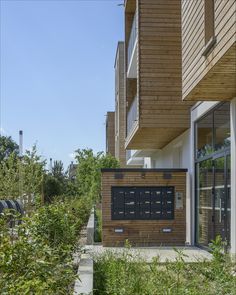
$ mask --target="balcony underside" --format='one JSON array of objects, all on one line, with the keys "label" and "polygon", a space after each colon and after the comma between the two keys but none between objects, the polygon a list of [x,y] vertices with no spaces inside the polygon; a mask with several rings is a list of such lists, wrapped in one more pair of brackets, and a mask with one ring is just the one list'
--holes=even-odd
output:
[{"label": "balcony underside", "polygon": [[130,135],[126,140],[126,149],[145,149],[149,150],[152,149],[161,149],[174,139],[183,133],[188,128],[177,128],[171,127],[173,128],[137,128],[135,133],[134,131],[131,137]]},{"label": "balcony underside", "polygon": [[229,100],[236,97],[236,42],[230,48],[224,55],[207,73],[194,87],[195,82],[193,80],[192,85],[183,93],[183,99],[191,101],[222,101]]}]

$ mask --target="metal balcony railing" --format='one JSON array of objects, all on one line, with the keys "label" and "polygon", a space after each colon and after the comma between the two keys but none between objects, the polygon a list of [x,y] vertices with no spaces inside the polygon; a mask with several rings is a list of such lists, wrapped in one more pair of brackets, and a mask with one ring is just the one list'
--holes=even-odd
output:
[{"label": "metal balcony railing", "polygon": [[138,100],[136,95],[135,97],[128,112],[127,117],[127,135],[129,135],[129,134],[133,128],[134,124],[137,122],[138,116]]},{"label": "metal balcony railing", "polygon": [[131,31],[129,40],[128,45],[128,64],[129,66],[130,62],[135,45],[137,37],[137,13],[135,12],[133,21]]}]

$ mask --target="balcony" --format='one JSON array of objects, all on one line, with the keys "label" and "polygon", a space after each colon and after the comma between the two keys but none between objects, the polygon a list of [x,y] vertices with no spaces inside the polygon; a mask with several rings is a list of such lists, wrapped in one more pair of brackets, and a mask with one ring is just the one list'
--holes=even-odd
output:
[{"label": "balcony", "polygon": [[[125,10],[125,42],[126,62],[126,81],[125,85],[126,101],[128,106],[127,113],[127,135],[125,143],[125,148],[129,150],[150,150],[161,149],[185,131],[190,127],[190,108],[195,103],[191,101],[187,102],[182,102],[182,76],[181,55],[182,51],[181,38],[181,1],[174,1],[170,6],[169,1],[156,1],[155,5],[153,0],[127,0]],[[133,99],[137,93],[137,99]]]},{"label": "balcony", "polygon": [[144,158],[142,157],[136,157],[135,154],[136,151],[134,150],[126,150],[126,158],[127,166],[143,167],[144,165]]},{"label": "balcony", "polygon": [[133,19],[128,45],[127,52],[127,63],[128,67],[127,72],[127,77],[130,78],[137,78],[137,35],[138,37],[137,30],[137,13],[135,12]]},{"label": "balcony", "polygon": [[137,125],[138,123],[138,102],[137,95],[136,95],[131,105],[127,115],[127,136],[129,136],[133,131]]}]

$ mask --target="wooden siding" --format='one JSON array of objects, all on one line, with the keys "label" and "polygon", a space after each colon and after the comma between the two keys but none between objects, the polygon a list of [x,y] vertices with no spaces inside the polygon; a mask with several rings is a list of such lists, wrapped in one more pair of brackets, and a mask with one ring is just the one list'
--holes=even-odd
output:
[{"label": "wooden siding", "polygon": [[[186,172],[172,172],[172,179],[167,180],[163,179],[163,172],[149,171],[151,172],[129,171],[125,168],[126,172],[117,172],[123,175],[123,179],[115,179],[116,172],[102,172],[102,242],[104,247],[124,245],[126,238],[134,246],[160,246],[169,245],[173,246],[178,245],[184,245],[186,238]],[[111,187],[113,186],[161,186],[175,186],[175,192],[179,192],[183,193],[183,208],[174,210],[174,220],[111,220]],[[163,233],[162,228],[172,228],[172,233]],[[124,228],[124,233],[115,233],[115,228]]]},{"label": "wooden siding", "polygon": [[[137,76],[138,112],[138,125],[135,132],[126,138],[126,148],[133,149],[146,149],[161,148],[178,136],[190,127],[190,107],[194,104],[191,102],[182,102],[182,96],[181,35],[181,0],[137,0],[138,18],[138,39]],[[127,86],[126,92],[127,98],[131,96]]]},{"label": "wooden siding", "polygon": [[112,154],[110,155],[115,156],[115,112],[107,112],[106,125],[106,153],[108,154]]},{"label": "wooden siding", "polygon": [[116,105],[115,112],[115,156],[120,162],[121,167],[126,167],[126,160],[125,139],[126,133],[125,102],[125,86],[124,88],[125,80],[125,75],[124,52],[124,42],[119,42],[118,45],[116,58],[115,69],[115,73],[116,78],[115,85],[115,107]]},{"label": "wooden siding", "polygon": [[205,41],[204,0],[192,1],[186,0],[182,0],[182,63],[183,99],[188,100],[226,100],[231,99],[236,96],[236,0],[215,0],[215,34],[216,42],[211,49],[209,53],[205,56],[203,54],[205,47]]}]

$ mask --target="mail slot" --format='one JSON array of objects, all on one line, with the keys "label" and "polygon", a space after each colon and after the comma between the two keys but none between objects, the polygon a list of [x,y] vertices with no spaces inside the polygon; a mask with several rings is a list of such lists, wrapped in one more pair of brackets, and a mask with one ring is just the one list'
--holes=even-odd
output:
[{"label": "mail slot", "polygon": [[166,219],[167,220],[174,219],[174,187],[112,187],[111,191],[112,199],[111,212],[111,216],[113,220],[124,220],[143,219],[162,220]]}]

